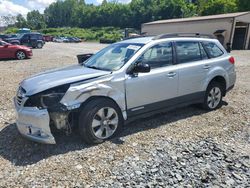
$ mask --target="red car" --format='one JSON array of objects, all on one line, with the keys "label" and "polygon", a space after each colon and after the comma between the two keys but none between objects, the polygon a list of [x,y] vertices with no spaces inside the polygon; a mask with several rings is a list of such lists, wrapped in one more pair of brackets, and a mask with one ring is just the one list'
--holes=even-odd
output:
[{"label": "red car", "polygon": [[43,35],[43,40],[47,42],[49,42],[53,41],[53,38],[55,37],[48,35]]},{"label": "red car", "polygon": [[25,46],[17,45],[10,44],[3,41],[0,41],[0,59],[4,59],[13,58],[21,60],[26,58],[30,58],[33,54],[31,49]]}]

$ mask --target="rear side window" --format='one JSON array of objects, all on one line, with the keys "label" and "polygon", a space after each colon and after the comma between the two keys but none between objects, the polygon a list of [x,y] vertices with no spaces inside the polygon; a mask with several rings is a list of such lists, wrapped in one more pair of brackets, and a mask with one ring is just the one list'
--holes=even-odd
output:
[{"label": "rear side window", "polygon": [[200,42],[200,47],[201,55],[203,60],[206,59],[208,59],[208,56],[204,48]]},{"label": "rear side window", "polygon": [[215,43],[211,42],[203,42],[203,44],[210,58],[215,58],[223,55],[224,54],[223,52]]},{"label": "rear side window", "polygon": [[180,63],[186,63],[195,61],[199,61],[202,60],[202,56],[205,54],[202,55],[201,52],[199,42],[185,41],[183,42],[176,42],[176,49],[178,61]]},{"label": "rear side window", "polygon": [[31,36],[30,34],[30,39],[36,40],[37,39],[36,35],[32,34]]}]

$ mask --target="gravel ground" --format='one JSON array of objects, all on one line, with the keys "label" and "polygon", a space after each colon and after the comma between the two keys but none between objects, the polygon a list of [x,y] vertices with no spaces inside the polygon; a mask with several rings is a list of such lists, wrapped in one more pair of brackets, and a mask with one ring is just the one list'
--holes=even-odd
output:
[{"label": "gravel ground", "polygon": [[26,77],[32,74],[49,69],[76,63],[75,54],[93,52],[104,47],[104,45],[92,43],[70,44],[61,44],[49,43],[41,50],[33,50],[35,56],[31,59],[20,61],[12,60],[0,61],[0,93],[0,187],[250,187],[250,59],[250,51],[233,51],[232,54],[236,57],[237,83],[235,87],[224,99],[224,104],[221,109],[211,112],[206,112],[193,106],[175,110],[170,112],[156,115],[150,118],[138,120],[125,126],[121,135],[105,143],[93,146],[84,144],[76,133],[66,137],[62,132],[56,134],[57,145],[43,145],[28,141],[20,136],[15,126],[15,116],[12,101],[19,82]]}]

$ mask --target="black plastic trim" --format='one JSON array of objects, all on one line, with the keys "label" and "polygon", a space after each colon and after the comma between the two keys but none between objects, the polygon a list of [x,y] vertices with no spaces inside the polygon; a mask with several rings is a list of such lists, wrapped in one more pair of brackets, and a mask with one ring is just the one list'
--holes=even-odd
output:
[{"label": "black plastic trim", "polygon": [[192,104],[198,103],[202,103],[204,99],[205,94],[205,90],[204,92],[197,92],[195,93],[182,96],[166,100],[157,102],[150,104],[144,105],[142,109],[133,111],[133,109],[140,108],[138,107],[137,107],[130,109],[127,110],[128,119],[137,116],[142,116],[146,115],[147,117],[147,113],[151,114],[158,113],[162,111],[167,111],[178,107],[185,106]]},{"label": "black plastic trim", "polygon": [[234,85],[231,86],[225,91],[228,92],[234,88]]}]

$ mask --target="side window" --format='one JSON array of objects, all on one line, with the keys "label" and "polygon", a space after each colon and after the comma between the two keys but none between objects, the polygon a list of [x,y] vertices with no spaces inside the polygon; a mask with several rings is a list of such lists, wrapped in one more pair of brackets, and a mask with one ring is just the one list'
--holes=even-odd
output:
[{"label": "side window", "polygon": [[208,54],[211,58],[215,58],[223,55],[224,54],[223,52],[215,43],[211,42],[203,42],[203,44]]},{"label": "side window", "polygon": [[185,42],[176,42],[176,49],[178,61],[180,63],[186,63],[196,61],[202,60],[202,58],[201,51],[199,46],[199,42],[183,41]]},{"label": "side window", "polygon": [[30,34],[30,39],[33,40],[37,40],[37,38],[38,38],[36,34],[32,34],[31,36]]},{"label": "side window", "polygon": [[151,68],[157,68],[172,65],[173,63],[173,54],[172,43],[168,42],[169,43],[164,43],[158,44],[150,48],[141,56],[140,60],[142,63],[149,64]]},{"label": "side window", "polygon": [[28,40],[29,39],[29,35],[27,34],[23,36],[22,39],[24,40]]},{"label": "side window", "polygon": [[200,42],[200,47],[202,59],[205,60],[203,59],[208,59],[208,56],[204,48]]}]

